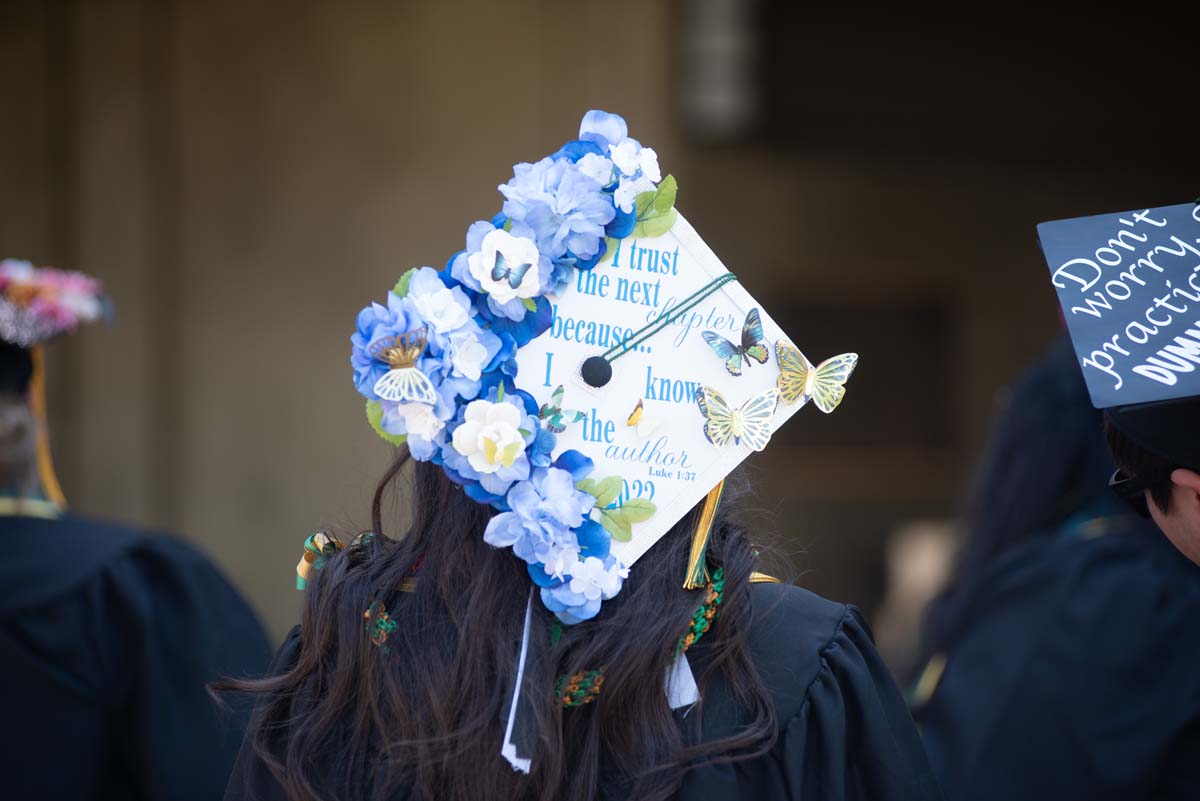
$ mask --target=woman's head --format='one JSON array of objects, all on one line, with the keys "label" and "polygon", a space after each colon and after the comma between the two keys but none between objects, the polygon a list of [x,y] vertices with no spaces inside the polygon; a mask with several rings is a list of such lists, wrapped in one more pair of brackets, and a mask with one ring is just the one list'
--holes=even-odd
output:
[{"label": "woman's head", "polygon": [[[748,581],[756,556],[736,520],[737,477],[717,514],[709,544],[710,562],[723,567],[727,586],[720,621],[705,655],[706,672],[722,672],[752,722],[736,739],[689,747],[663,694],[662,678],[702,594],[681,589],[698,512],[690,513],[641,558],[621,592],[591,622],[561,628],[540,604],[533,604],[532,653],[542,656],[528,668],[536,678],[530,698],[539,738],[530,776],[516,774],[500,755],[503,715],[514,680],[531,582],[526,566],[509,552],[489,547],[480,536],[493,512],[469,499],[434,465],[399,461],[380,483],[373,510],[375,534],[333,556],[311,583],[306,597],[300,657],[290,672],[246,687],[266,695],[255,744],[293,798],[370,798],[406,788],[414,798],[593,798],[602,779],[644,798],[665,798],[673,791],[688,763],[722,754],[756,752],[768,744],[775,731],[770,709],[742,642],[749,615]],[[602,668],[604,689],[595,703],[565,710],[555,696],[555,677]],[[385,496],[394,490],[412,515],[406,532],[395,531],[383,513]],[[389,631],[373,645],[370,636],[385,608]]]}]

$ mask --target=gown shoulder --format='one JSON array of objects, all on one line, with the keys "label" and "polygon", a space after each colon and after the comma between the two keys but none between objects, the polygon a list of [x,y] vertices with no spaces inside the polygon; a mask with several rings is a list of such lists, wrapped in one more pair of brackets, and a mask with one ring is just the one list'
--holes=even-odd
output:
[{"label": "gown shoulder", "polygon": [[[772,700],[779,732],[774,745],[766,755],[739,763],[705,765],[688,773],[678,798],[711,801],[740,798],[921,800],[941,798],[914,724],[898,688],[874,646],[869,629],[856,608],[832,602],[803,589],[784,584],[761,584],[752,586],[753,617],[748,638],[750,656]],[[727,736],[738,726],[741,714],[720,677],[714,677],[705,700],[704,739]]]},{"label": "gown shoulder", "polygon": [[1159,532],[1148,525],[1128,524],[1094,536],[1056,537],[1016,550],[991,568],[984,589],[972,602],[963,634],[944,659],[944,669],[933,693],[917,710],[930,757],[949,799],[1058,799],[1200,798],[1200,687],[1200,635],[1194,623],[1200,615],[1200,569],[1176,552]]},{"label": "gown shoulder", "polygon": [[[221,711],[206,690],[208,681],[261,674],[270,657],[266,636],[248,605],[202,551],[181,541],[117,524],[66,515],[59,519],[0,518],[0,537],[7,541],[10,558],[0,561],[0,578],[8,589],[0,602],[1,704],[26,725],[0,730],[0,755],[23,764],[19,773],[20,797],[137,797],[210,798],[219,796],[241,737],[244,715]],[[72,750],[70,772],[56,769],[64,739],[86,745]]]}]

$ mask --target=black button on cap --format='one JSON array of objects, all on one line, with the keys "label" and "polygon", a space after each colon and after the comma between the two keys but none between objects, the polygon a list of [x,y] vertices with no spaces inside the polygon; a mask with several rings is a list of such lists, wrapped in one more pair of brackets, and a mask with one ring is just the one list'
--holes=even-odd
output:
[{"label": "black button on cap", "polygon": [[581,376],[588,385],[594,388],[604,387],[612,378],[612,366],[603,356],[591,356],[581,364]]}]

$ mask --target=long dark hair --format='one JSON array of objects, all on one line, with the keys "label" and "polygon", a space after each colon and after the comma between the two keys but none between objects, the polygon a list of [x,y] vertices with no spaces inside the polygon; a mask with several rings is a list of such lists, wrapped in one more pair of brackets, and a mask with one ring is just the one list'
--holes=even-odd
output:
[{"label": "long dark hair", "polygon": [[[514,679],[530,582],[525,566],[509,552],[490,548],[481,537],[492,510],[468,499],[435,465],[407,462],[403,447],[376,491],[372,513],[374,534],[335,555],[317,575],[306,595],[298,660],[279,676],[227,686],[261,696],[249,740],[291,799],[435,798],[440,799],[592,799],[608,793],[642,799],[664,799],[675,791],[688,767],[705,761],[748,759],[769,750],[776,735],[775,715],[744,645],[750,617],[749,580],[757,555],[735,522],[736,478],[727,489],[709,541],[709,564],[724,568],[725,592],[719,619],[703,645],[701,687],[719,670],[750,721],[734,737],[699,743],[701,708],[689,713],[682,731],[665,698],[662,682],[676,644],[703,595],[680,587],[699,510],[693,510],[639,560],[619,595],[588,623],[565,628],[556,646],[551,645],[552,617],[536,602],[532,634],[545,658],[540,675],[553,677],[603,667],[603,691],[594,703],[565,710],[556,699],[552,679],[532,698],[539,738],[530,775],[516,773],[501,756],[501,713]],[[386,653],[364,633],[364,610],[382,601],[398,628],[386,639]],[[412,522],[404,536],[390,537],[384,518],[385,497],[398,490]],[[402,581],[417,576],[412,592],[396,592]]]}]

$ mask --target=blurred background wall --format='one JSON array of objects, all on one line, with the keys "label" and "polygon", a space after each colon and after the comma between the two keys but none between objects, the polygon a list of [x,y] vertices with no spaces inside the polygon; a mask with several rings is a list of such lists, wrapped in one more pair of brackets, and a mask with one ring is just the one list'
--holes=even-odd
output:
[{"label": "blurred background wall", "polygon": [[65,340],[51,351],[53,439],[61,479],[76,509],[176,531],[212,553],[279,634],[296,619],[293,569],[303,538],[319,525],[367,526],[369,494],[390,453],[365,426],[347,362],[354,314],[411,266],[440,265],[462,245],[467,224],[497,212],[512,163],[537,159],[573,136],[581,113],[595,107],[622,113],[680,183],[679,208],[813,360],[852,349],[862,357],[842,408],[830,418],[806,409],[752,465],[762,515],[806,587],[872,610],[885,590],[885,543],[907,520],[953,516],[1004,385],[1058,328],[1057,311],[1033,227],[1042,220],[1188,201],[1198,193],[1194,73],[1167,67],[1162,56],[1195,52],[1184,27],[1160,15],[1150,24],[1042,14],[971,18],[806,8],[782,0],[572,3],[529,0],[495,2],[186,2],[182,0],[4,1],[0,6],[0,177],[0,254],[89,271],[105,280],[118,308],[117,324]]}]

